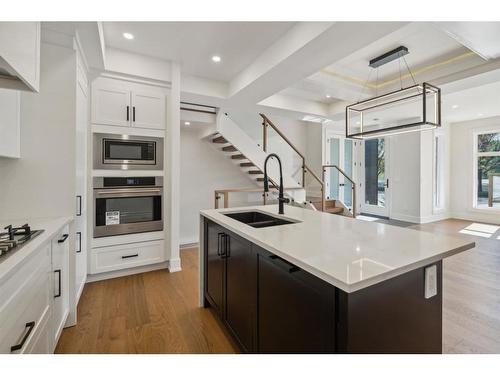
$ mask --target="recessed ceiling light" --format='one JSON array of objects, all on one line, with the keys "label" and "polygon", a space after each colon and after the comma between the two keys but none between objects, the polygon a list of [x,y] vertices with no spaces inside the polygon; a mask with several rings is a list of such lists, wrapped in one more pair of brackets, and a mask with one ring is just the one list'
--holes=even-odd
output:
[{"label": "recessed ceiling light", "polygon": [[330,97],[331,99],[331,95],[327,94],[326,97],[327,98],[329,99]]},{"label": "recessed ceiling light", "polygon": [[134,35],[130,33],[126,32],[124,34],[123,32],[123,37],[126,39],[130,40],[134,39]]},{"label": "recessed ceiling light", "polygon": [[454,105],[452,105],[453,110],[454,109],[456,109],[460,106],[456,104]]},{"label": "recessed ceiling light", "polygon": [[483,113],[478,113],[478,116],[481,117],[483,116]]},{"label": "recessed ceiling light", "polygon": [[190,126],[191,124],[191,123],[187,121],[185,122],[184,123],[185,126]]},{"label": "recessed ceiling light", "polygon": [[221,57],[217,55],[213,55],[215,56],[212,56],[212,61],[217,62],[215,63],[221,62]]}]

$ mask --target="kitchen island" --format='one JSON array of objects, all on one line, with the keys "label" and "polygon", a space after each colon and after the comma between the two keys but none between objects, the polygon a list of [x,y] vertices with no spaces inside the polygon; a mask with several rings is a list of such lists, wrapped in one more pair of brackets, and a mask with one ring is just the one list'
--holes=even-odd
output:
[{"label": "kitchen island", "polygon": [[288,206],[284,215],[278,215],[277,205],[200,211],[200,305],[213,308],[245,353],[442,353],[442,259],[472,248],[476,245],[460,238],[445,236]]}]

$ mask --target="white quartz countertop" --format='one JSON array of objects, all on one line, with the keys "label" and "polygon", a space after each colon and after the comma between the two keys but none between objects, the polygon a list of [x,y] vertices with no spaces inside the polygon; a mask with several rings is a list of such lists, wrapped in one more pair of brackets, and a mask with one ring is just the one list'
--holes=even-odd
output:
[{"label": "white quartz countertop", "polygon": [[[278,209],[276,205],[238,208],[202,210],[201,215],[265,249],[275,254],[346,292],[354,292],[382,281],[405,273],[474,247],[475,243],[461,238],[425,232],[384,224],[359,220],[341,216],[289,206],[285,206],[285,215],[277,215]],[[224,215],[222,213],[248,211],[253,210],[300,222],[292,224],[262,228],[254,228]]]},{"label": "white quartz countertop", "polygon": [[28,223],[32,230],[45,230],[43,232],[25,244],[21,248],[5,258],[0,260],[0,286],[4,280],[9,277],[27,261],[34,252],[38,251],[47,243],[67,224],[71,222],[74,219],[70,217],[58,217],[56,218],[46,218],[19,220],[14,220],[11,222],[4,222],[0,223],[2,229],[9,224],[16,226]]}]

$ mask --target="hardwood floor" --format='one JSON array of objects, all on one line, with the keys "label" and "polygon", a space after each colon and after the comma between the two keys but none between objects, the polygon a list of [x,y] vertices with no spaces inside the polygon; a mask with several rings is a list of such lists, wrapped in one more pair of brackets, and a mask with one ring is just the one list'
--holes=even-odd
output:
[{"label": "hardwood floor", "polygon": [[56,349],[56,353],[238,353],[239,349],[210,310],[198,307],[198,249],[183,249],[181,253],[183,272],[172,273],[163,270],[91,283],[85,286],[78,308],[78,325],[64,329]]},{"label": "hardwood floor", "polygon": [[[170,274],[166,271],[159,271],[86,284],[78,309],[78,325],[64,330],[55,353],[239,353],[237,346],[209,309],[198,308],[198,249],[181,250],[183,272]],[[408,226],[412,229],[462,236],[476,241],[476,248],[444,260],[443,294],[443,353],[500,353],[500,231],[498,227],[485,227],[463,220],[445,220],[437,223]],[[464,230],[469,234],[459,233]]]},{"label": "hardwood floor", "polygon": [[[462,236],[476,242],[476,248],[446,259],[443,264],[443,353],[500,353],[500,227],[480,224],[462,220],[445,220],[439,222],[414,226],[409,228],[426,231]],[[460,233],[462,231],[469,234]]]}]

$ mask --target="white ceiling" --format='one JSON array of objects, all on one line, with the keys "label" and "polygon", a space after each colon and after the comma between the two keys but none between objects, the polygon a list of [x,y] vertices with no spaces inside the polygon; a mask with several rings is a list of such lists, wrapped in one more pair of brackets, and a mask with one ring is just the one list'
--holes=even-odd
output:
[{"label": "white ceiling", "polygon": [[[294,22],[104,22],[103,26],[106,47],[116,48],[158,58],[177,61],[182,64],[182,71],[188,74],[227,82],[251,63],[294,25]],[[129,41],[122,36],[124,32],[132,33],[135,38]],[[219,63],[215,63],[210,59],[214,55],[219,55],[223,60]]]},{"label": "white ceiling", "polygon": [[[305,79],[294,84],[282,92],[282,94],[315,100],[325,103],[332,103],[337,99],[350,101],[363,99],[362,93],[367,97],[400,88],[400,70],[404,87],[412,85],[413,81],[403,60],[391,62],[376,69],[368,67],[370,60],[402,44],[410,50],[405,59],[417,82],[428,81],[474,67],[486,63],[481,57],[465,47],[437,25],[431,22],[413,22],[393,33],[349,55]],[[369,82],[372,86],[363,87],[369,76]],[[378,84],[379,88],[373,88]],[[330,96],[329,100],[326,95]]]},{"label": "white ceiling", "polygon": [[[455,122],[466,121],[497,116],[500,116],[500,82],[497,82],[476,87],[449,94],[443,96],[442,103],[442,117],[444,122]],[[454,109],[453,106],[459,106]]]},{"label": "white ceiling", "polygon": [[[397,47],[402,45],[408,48],[409,52],[404,58],[412,70],[438,60],[444,56],[455,56],[469,51],[461,45],[461,44],[439,29],[429,22],[414,22],[403,28],[397,32],[366,47],[326,68],[326,70],[330,70],[358,78],[362,80],[366,80],[371,72],[370,82],[374,84],[377,80],[377,69],[378,71],[378,80],[381,81],[399,76],[399,70],[400,66],[398,60],[394,61],[375,69],[368,66],[370,60]],[[402,74],[408,73],[403,60],[401,63],[401,70]]]}]

